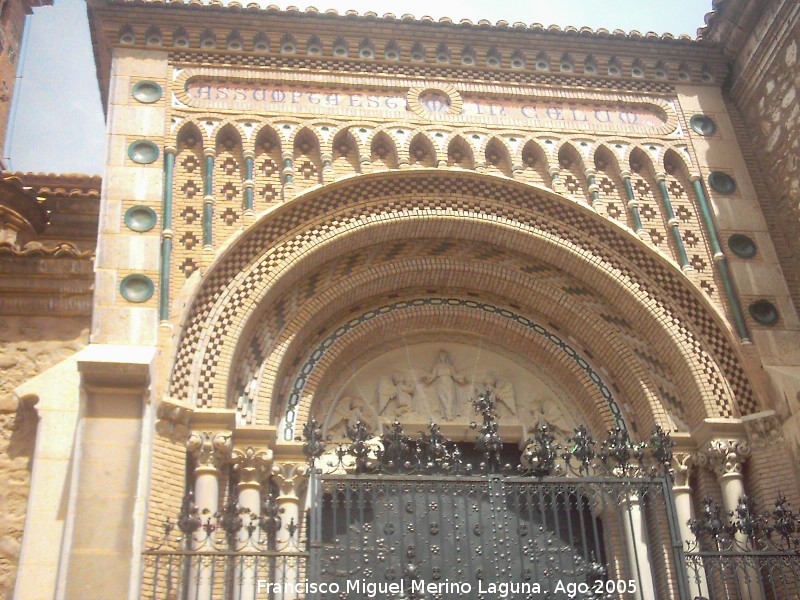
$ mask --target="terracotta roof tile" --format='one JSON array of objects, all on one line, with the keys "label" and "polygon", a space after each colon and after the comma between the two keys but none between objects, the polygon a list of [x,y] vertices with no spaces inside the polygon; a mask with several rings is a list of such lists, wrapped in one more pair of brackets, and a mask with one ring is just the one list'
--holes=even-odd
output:
[{"label": "terracotta roof tile", "polygon": [[[612,31],[602,28],[596,30],[586,27],[577,28],[572,26],[562,27],[555,25],[545,26],[539,23],[526,24],[520,22],[510,23],[502,19],[495,23],[482,19],[475,22],[468,19],[462,19],[456,22],[446,16],[437,20],[429,16],[416,17],[406,13],[399,17],[393,13],[386,13],[381,16],[371,10],[362,14],[350,9],[341,14],[336,9],[328,9],[323,12],[312,6],[302,10],[295,6],[289,6],[285,10],[275,5],[263,6],[253,2],[244,4],[235,0],[212,0],[205,2],[198,0],[109,0],[113,4],[142,5],[158,5],[176,7],[188,7],[201,10],[222,9],[233,11],[260,12],[268,14],[302,14],[334,18],[389,22],[400,21],[461,28],[505,30],[509,29],[543,31],[556,34],[577,35],[589,37],[627,39],[652,40],[686,43],[696,43],[697,40],[686,34],[676,36],[670,33],[658,34],[654,32],[642,33],[636,30],[628,32],[618,29]],[[714,5],[725,0],[715,0]]]}]

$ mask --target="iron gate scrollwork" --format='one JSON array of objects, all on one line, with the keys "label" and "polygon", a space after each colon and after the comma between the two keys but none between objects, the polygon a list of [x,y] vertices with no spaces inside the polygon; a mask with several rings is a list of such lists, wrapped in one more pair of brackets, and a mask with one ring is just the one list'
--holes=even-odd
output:
[{"label": "iron gate scrollwork", "polygon": [[312,461],[309,582],[316,584],[309,597],[325,600],[369,597],[400,598],[688,598],[682,549],[672,501],[669,473],[673,442],[658,428],[647,444],[634,444],[623,429],[615,429],[599,444],[581,427],[561,446],[546,423],[539,424],[514,458],[499,437],[492,396],[486,393],[474,402],[482,418],[473,447],[447,441],[435,423],[413,440],[397,421],[380,437],[372,436],[361,422],[347,428],[348,441],[328,453],[317,422],[305,426],[306,451]]},{"label": "iron gate scrollwork", "polygon": [[[564,598],[597,599],[787,600],[800,597],[800,520],[781,496],[772,510],[759,514],[746,496],[730,514],[707,501],[689,526],[696,539],[682,546],[671,487],[672,439],[658,426],[646,443],[633,443],[624,429],[616,428],[598,443],[583,426],[560,444],[547,423],[539,423],[520,446],[502,444],[492,396],[487,392],[473,403],[482,420],[472,425],[478,433],[473,444],[458,444],[447,439],[435,423],[412,440],[397,421],[376,437],[359,421],[347,427],[348,441],[336,445],[324,439],[319,424],[312,420],[304,428],[304,449],[310,461],[308,513],[287,519],[273,494],[267,494],[258,510],[241,508],[232,485],[221,511],[199,511],[189,490],[176,523],[166,519],[163,540],[143,552],[141,597],[162,600],[255,600],[412,599]],[[287,533],[278,544],[277,531]]]},{"label": "iron gate scrollwork", "polygon": [[786,600],[800,598],[800,518],[793,511],[784,497],[779,495],[770,511],[758,513],[751,498],[744,496],[739,499],[736,510],[726,513],[709,498],[705,499],[697,517],[688,523],[695,539],[687,542],[686,560],[689,578],[697,587],[703,586],[712,600],[742,599],[747,600]]}]

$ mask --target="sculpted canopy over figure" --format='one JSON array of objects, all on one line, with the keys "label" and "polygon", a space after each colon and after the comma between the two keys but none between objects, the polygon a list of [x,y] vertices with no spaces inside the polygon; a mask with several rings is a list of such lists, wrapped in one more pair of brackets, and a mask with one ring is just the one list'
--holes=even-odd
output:
[{"label": "sculpted canopy over figure", "polygon": [[568,426],[560,408],[555,401],[548,399],[540,399],[535,401],[533,405],[529,407],[529,411],[531,422],[535,424],[546,423],[555,434],[562,436],[569,435],[570,431],[570,427]]},{"label": "sculpted canopy over figure", "polygon": [[433,384],[441,415],[444,420],[449,421],[461,416],[460,408],[458,403],[457,384],[466,384],[466,378],[458,374],[451,362],[448,353],[444,350],[439,350],[437,360],[430,373],[422,376],[422,381],[429,384]]}]

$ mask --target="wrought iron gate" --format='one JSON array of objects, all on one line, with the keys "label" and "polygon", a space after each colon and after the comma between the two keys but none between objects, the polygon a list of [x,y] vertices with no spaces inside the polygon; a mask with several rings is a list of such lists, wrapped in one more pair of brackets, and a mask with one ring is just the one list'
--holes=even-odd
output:
[{"label": "wrought iron gate", "polygon": [[[306,450],[312,461],[310,525],[309,597],[321,600],[348,598],[515,598],[689,598],[684,557],[672,499],[669,472],[673,442],[658,428],[648,444],[634,444],[619,427],[599,444],[581,427],[561,447],[546,424],[539,424],[511,463],[499,435],[493,400],[488,393],[474,401],[483,421],[471,450],[447,440],[435,423],[417,439],[409,438],[398,421],[378,439],[359,422],[348,428],[349,441],[328,454],[318,424],[312,421],[305,428]],[[467,459],[472,449],[475,463]]]},{"label": "wrought iron gate", "polygon": [[700,592],[712,600],[787,600],[800,598],[800,520],[783,496],[779,494],[772,509],[763,513],[757,512],[751,499],[746,496],[740,497],[736,510],[726,514],[711,499],[706,498],[697,518],[688,523],[696,539],[687,542],[686,559],[689,579]]},{"label": "wrought iron gate", "polygon": [[323,475],[316,484],[316,502],[312,509],[310,581],[324,584],[318,598],[363,598],[375,593],[382,598],[486,598],[493,597],[532,598],[682,598],[680,540],[674,536],[668,484],[664,478],[562,477],[448,477],[367,475],[351,476]]}]

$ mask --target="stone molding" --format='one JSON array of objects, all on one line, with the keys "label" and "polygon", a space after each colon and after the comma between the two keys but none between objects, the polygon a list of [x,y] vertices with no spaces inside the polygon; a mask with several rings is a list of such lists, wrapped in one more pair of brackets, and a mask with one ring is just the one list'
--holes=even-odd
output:
[{"label": "stone molding", "polygon": [[81,373],[83,386],[89,388],[121,390],[125,389],[138,392],[145,393],[151,381],[151,370],[157,349],[150,346],[130,346],[111,344],[91,344],[81,352],[78,362],[78,369]]}]

